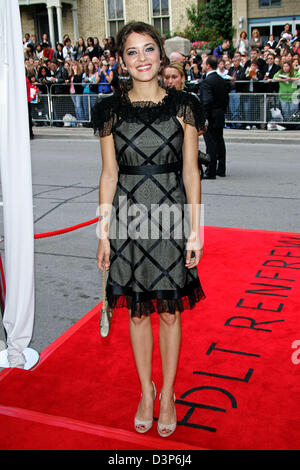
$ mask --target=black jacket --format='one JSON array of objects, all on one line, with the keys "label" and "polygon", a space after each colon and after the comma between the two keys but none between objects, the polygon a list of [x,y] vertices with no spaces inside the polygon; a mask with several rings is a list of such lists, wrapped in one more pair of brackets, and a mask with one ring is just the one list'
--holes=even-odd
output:
[{"label": "black jacket", "polygon": [[84,74],[76,74],[78,75],[74,75],[74,80],[73,82],[74,86],[76,95],[77,94],[81,94],[83,93],[83,89],[82,82],[83,81],[82,76]]},{"label": "black jacket", "polygon": [[64,84],[67,79],[68,81],[68,72],[62,65],[57,68],[55,72],[51,72],[51,76],[55,78],[56,78],[57,82],[51,86],[51,93],[54,94],[68,94],[69,90],[67,86],[63,85],[58,85],[60,84]]},{"label": "black jacket", "polygon": [[64,62],[63,52],[61,51],[62,52],[56,51],[54,51],[53,58],[53,59],[57,59],[58,60],[62,63]]},{"label": "black jacket", "polygon": [[265,89],[265,85],[264,80],[263,82],[264,77],[263,73],[258,69],[257,73],[257,77],[256,81],[249,76],[249,72],[245,71],[245,79],[250,83],[245,85],[244,92],[247,93],[263,93]]},{"label": "black jacket", "polygon": [[265,44],[270,45],[271,49],[275,49],[278,43],[276,40],[272,40],[274,41],[267,41],[267,43]]},{"label": "black jacket", "polygon": [[225,121],[225,113],[227,109],[229,100],[229,81],[222,78],[216,72],[212,72],[201,82],[200,87],[200,95],[203,106],[206,119],[208,119],[209,126],[216,128],[224,127]]},{"label": "black jacket", "polygon": [[268,78],[273,78],[274,76],[281,68],[280,66],[274,63],[271,68],[269,72],[267,67],[266,72],[266,73],[268,76]]},{"label": "black jacket", "polygon": [[[244,67],[240,65],[237,69],[236,76],[236,81],[244,81],[245,79],[245,71]],[[243,92],[245,84],[241,83],[236,83],[235,81],[231,81],[230,84],[231,84],[231,88],[232,90],[236,90],[238,92]],[[233,76],[234,76],[234,73],[235,69],[233,66],[229,68],[228,75]]]},{"label": "black jacket", "polygon": [[[265,92],[268,93],[278,93],[279,91],[279,84],[280,83],[276,82],[265,83]],[[274,75],[282,68],[280,66],[274,63],[272,67],[268,73],[268,68],[266,72],[267,77],[273,79]]]}]

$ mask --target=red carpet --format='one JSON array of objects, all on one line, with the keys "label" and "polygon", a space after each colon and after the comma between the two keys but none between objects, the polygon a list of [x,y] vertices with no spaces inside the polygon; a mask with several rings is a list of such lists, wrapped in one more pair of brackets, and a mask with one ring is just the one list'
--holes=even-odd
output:
[{"label": "red carpet", "polygon": [[[161,439],[156,432],[156,422],[149,433],[141,436],[133,430],[133,420],[139,400],[139,385],[133,362],[129,339],[127,311],[123,309],[116,312],[109,338],[101,339],[99,333],[99,306],[97,306],[41,354],[41,362],[35,370],[28,372],[16,369],[0,373],[0,449],[7,449],[265,449],[300,449],[300,413],[298,404],[300,371],[300,234],[265,231],[205,227],[204,255],[199,265],[199,273],[206,296],[195,309],[182,313],[183,339],[176,386],[178,428],[169,439]],[[158,317],[154,315],[152,319],[155,334],[154,367],[153,377],[159,391],[161,386],[160,363],[158,344]],[[157,399],[155,406],[156,419],[159,404]],[[299,352],[291,346],[297,344]]]}]

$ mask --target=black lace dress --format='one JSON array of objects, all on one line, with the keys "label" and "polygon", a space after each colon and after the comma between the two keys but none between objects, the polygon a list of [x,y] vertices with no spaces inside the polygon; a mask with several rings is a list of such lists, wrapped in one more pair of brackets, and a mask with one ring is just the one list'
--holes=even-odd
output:
[{"label": "black lace dress", "polygon": [[[116,93],[97,102],[93,109],[92,118],[95,130],[99,130],[100,137],[113,134],[116,156],[119,169],[118,183],[113,201],[109,232],[110,240],[110,266],[106,288],[107,300],[110,307],[126,307],[131,310],[131,316],[140,316],[154,313],[182,311],[193,308],[198,301],[205,297],[198,275],[197,267],[189,269],[185,267],[186,255],[186,228],[184,220],[184,206],[187,202],[181,183],[182,149],[184,135],[183,128],[177,117],[182,117],[183,121],[194,126],[199,130],[204,128],[204,119],[201,104],[196,96],[170,87],[163,100],[158,103],[150,101],[141,101],[131,102],[126,91],[123,95]],[[176,209],[172,216],[171,207]]]}]

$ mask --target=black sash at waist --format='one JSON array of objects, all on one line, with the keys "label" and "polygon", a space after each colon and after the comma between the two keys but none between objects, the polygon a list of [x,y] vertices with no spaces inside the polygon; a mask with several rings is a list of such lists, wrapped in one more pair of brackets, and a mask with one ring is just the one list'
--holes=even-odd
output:
[{"label": "black sash at waist", "polygon": [[132,174],[152,174],[163,173],[176,172],[181,170],[181,164],[178,160],[177,162],[167,163],[168,164],[154,165],[139,165],[141,166],[133,165],[119,165],[119,173]]}]

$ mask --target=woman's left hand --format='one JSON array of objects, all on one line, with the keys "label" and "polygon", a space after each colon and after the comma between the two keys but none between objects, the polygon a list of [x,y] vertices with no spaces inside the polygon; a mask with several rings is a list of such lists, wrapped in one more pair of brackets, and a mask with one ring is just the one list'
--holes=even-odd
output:
[{"label": "woman's left hand", "polygon": [[[197,266],[203,253],[203,248],[202,250],[200,239],[195,240],[195,236],[194,238],[189,237],[186,244],[186,262],[185,266],[189,269],[190,269]],[[194,253],[194,255],[192,258],[192,253]]]}]

